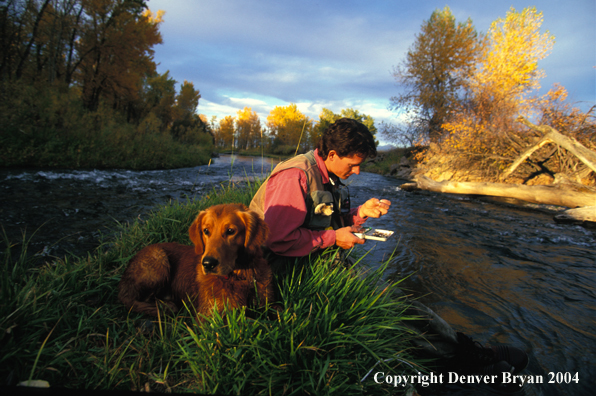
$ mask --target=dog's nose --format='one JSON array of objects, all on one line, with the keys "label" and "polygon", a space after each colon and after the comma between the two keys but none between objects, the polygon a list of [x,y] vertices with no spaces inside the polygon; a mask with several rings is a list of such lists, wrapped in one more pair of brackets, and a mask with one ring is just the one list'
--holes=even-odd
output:
[{"label": "dog's nose", "polygon": [[207,257],[203,258],[202,263],[203,266],[206,271],[210,271],[214,268],[219,264],[219,262],[216,258],[209,256],[205,256]]}]

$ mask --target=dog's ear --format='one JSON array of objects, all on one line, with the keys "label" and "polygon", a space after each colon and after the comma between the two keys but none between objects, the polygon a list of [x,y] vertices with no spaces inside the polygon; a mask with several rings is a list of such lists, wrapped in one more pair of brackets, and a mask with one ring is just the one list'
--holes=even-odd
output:
[{"label": "dog's ear", "polygon": [[193,222],[189,229],[189,236],[191,240],[195,246],[195,253],[199,256],[203,254],[204,250],[203,236],[202,227],[202,221],[206,213],[205,211],[201,211]]},{"label": "dog's ear", "polygon": [[269,236],[269,228],[263,219],[261,219],[259,215],[252,211],[246,210],[238,213],[243,221],[245,226],[245,242],[244,246],[249,254],[253,254],[265,244]]}]

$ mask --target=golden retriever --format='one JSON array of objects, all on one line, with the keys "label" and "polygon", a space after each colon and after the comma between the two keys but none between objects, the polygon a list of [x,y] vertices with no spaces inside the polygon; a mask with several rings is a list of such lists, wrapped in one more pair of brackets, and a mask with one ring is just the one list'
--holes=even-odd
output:
[{"label": "golden retriever", "polygon": [[131,259],[119,283],[119,298],[129,310],[157,316],[158,309],[157,302],[162,301],[175,313],[185,300],[191,303],[199,314],[210,315],[216,305],[220,313],[225,304],[231,308],[263,306],[274,301],[274,291],[271,270],[263,256],[261,247],[267,239],[269,230],[265,222],[255,213],[242,204],[223,204],[211,207],[200,212],[190,227],[189,236],[195,246],[187,246],[176,243],[162,243],[150,245],[142,249]]}]

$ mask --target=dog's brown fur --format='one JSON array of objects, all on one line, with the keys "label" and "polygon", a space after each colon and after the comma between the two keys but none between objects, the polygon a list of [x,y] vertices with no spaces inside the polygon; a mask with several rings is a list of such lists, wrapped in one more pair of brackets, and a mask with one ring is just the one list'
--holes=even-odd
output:
[{"label": "dog's brown fur", "polygon": [[264,306],[267,302],[273,303],[274,293],[271,269],[263,257],[261,247],[267,239],[269,230],[265,222],[255,213],[242,204],[224,204],[211,207],[199,213],[189,229],[190,238],[195,247],[173,243],[162,243],[147,246],[131,259],[119,284],[119,298],[129,310],[157,316],[157,301],[162,300],[174,311],[178,310],[183,301],[189,301],[200,314],[209,315],[216,304],[220,312],[225,304],[232,308],[257,305]]}]

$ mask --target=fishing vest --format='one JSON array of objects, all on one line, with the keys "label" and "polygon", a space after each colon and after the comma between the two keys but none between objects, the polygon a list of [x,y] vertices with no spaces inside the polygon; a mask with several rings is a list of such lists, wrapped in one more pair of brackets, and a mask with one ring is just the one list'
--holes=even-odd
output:
[{"label": "fishing vest", "polygon": [[267,183],[272,176],[285,170],[294,168],[302,170],[306,174],[307,184],[307,195],[305,201],[307,212],[303,227],[313,230],[338,229],[345,226],[342,214],[350,211],[350,201],[348,189],[338,180],[323,184],[321,173],[317,165],[314,152],[310,151],[305,154],[298,155],[277,165],[268,178],[261,186],[250,203],[250,209],[256,212],[260,217],[264,219],[264,206]]}]

